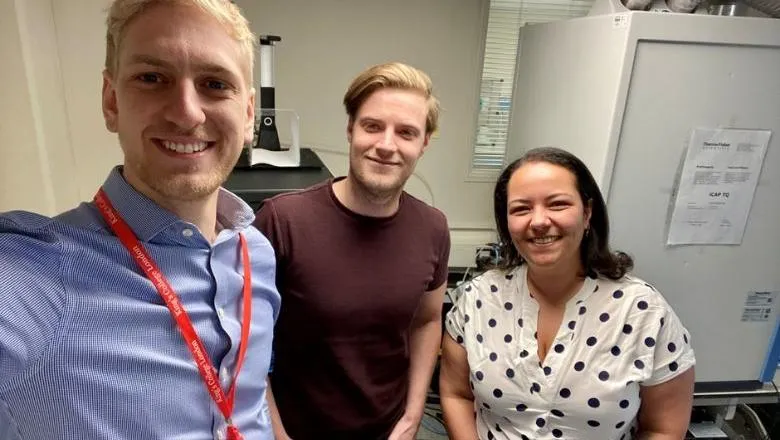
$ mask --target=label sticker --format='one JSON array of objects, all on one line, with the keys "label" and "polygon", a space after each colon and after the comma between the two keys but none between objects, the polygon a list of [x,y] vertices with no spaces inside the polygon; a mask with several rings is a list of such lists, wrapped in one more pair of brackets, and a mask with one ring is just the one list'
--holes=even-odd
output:
[{"label": "label sticker", "polygon": [[628,26],[629,22],[629,15],[627,14],[618,14],[614,16],[613,17],[613,27],[616,28],[625,28]]},{"label": "label sticker", "polygon": [[769,321],[773,314],[778,295],[778,291],[754,291],[747,294],[744,307],[741,322],[765,322]]}]

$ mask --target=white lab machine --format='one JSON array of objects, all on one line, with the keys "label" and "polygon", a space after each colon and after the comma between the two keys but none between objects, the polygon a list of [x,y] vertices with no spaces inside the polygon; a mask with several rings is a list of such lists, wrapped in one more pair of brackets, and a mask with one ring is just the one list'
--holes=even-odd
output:
[{"label": "white lab machine", "polygon": [[[588,17],[523,27],[518,58],[508,148],[508,161],[537,146],[560,146],[574,153],[589,166],[605,195],[609,209],[612,247],[629,252],[635,259],[635,274],[658,287],[690,332],[697,359],[697,389],[736,390],[758,389],[771,380],[777,365],[777,354],[769,354],[773,345],[780,349],[776,334],[780,307],[768,304],[766,316],[745,320],[745,308],[750,305],[750,292],[767,292],[780,302],[780,204],[780,19],[630,11],[606,0],[596,5]],[[772,134],[766,151],[741,244],[667,246],[670,214],[688,144],[695,128],[770,130]]]}]

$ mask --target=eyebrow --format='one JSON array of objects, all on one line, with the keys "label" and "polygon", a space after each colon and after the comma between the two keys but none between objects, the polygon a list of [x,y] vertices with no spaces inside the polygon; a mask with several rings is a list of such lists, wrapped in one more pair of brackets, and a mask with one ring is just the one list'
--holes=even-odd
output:
[{"label": "eyebrow", "polygon": [[[137,64],[144,64],[167,69],[174,70],[175,66],[171,63],[162,59],[153,56],[140,54],[135,54],[130,57],[128,64],[132,65]],[[237,75],[232,71],[220,65],[212,63],[198,63],[194,65],[195,71],[220,75],[227,75],[237,79]]]},{"label": "eyebrow", "polygon": [[[365,116],[358,119],[358,123],[362,124],[367,122],[370,123],[384,124],[384,122],[380,119],[375,118],[370,116]],[[422,132],[420,128],[413,124],[402,122],[398,124],[401,128],[413,130],[414,132],[418,134]]]},{"label": "eyebrow", "polygon": [[[574,198],[576,197],[572,195],[567,193],[561,192],[557,193],[555,193],[550,195],[545,198],[545,201],[549,201],[558,197],[562,196],[568,199]],[[529,199],[517,198],[509,201],[508,204],[517,203],[529,203]]]}]

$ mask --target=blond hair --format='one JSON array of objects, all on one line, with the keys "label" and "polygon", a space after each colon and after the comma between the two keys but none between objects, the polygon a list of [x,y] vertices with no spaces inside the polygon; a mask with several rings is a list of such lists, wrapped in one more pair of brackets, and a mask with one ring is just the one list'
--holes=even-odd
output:
[{"label": "blond hair", "polygon": [[419,93],[426,99],[427,108],[426,127],[426,134],[433,133],[438,127],[438,121],[440,110],[439,100],[433,95],[432,82],[429,76],[422,71],[411,66],[398,62],[392,62],[372,66],[359,74],[351,83],[344,97],[343,102],[351,124],[353,123],[358,111],[364,102],[376,91],[383,88],[392,88],[411,91]]},{"label": "blond hair", "polygon": [[109,9],[106,21],[107,30],[106,37],[106,49],[105,68],[111,75],[115,74],[118,67],[118,58],[120,47],[125,30],[132,20],[151,7],[160,4],[188,5],[196,7],[214,18],[225,28],[229,35],[240,44],[242,52],[248,57],[249,65],[249,81],[251,82],[256,41],[256,37],[250,29],[248,21],[242,14],[238,6],[228,0],[114,0]]}]

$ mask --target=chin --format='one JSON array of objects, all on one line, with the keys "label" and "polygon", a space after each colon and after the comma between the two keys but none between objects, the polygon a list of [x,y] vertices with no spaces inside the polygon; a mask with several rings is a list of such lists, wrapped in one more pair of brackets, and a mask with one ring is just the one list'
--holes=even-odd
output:
[{"label": "chin", "polygon": [[217,191],[223,182],[215,175],[202,176],[180,175],[165,179],[157,179],[151,186],[158,192],[170,198],[178,200],[196,200],[201,199],[210,195]]},{"label": "chin", "polygon": [[403,189],[404,181],[395,176],[377,174],[368,172],[370,173],[358,173],[356,176],[356,180],[369,192],[376,195],[382,195],[390,193],[398,192]]},{"label": "chin", "polygon": [[538,268],[550,268],[555,266],[556,265],[556,261],[530,261],[526,260],[528,263],[529,267]]},{"label": "chin", "polygon": [[558,264],[560,260],[557,256],[546,256],[542,257],[532,258],[523,257],[527,263],[529,267],[548,268],[552,267]]}]

